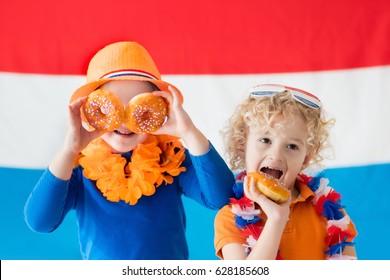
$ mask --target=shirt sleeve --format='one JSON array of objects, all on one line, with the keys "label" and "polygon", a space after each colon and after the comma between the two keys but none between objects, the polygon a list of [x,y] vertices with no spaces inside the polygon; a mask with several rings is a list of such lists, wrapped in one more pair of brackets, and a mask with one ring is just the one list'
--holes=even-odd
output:
[{"label": "shirt sleeve", "polygon": [[230,205],[226,205],[221,209],[218,212],[215,218],[214,223],[214,228],[215,232],[214,239],[214,245],[217,257],[223,260],[222,248],[228,244],[232,243],[236,243],[243,244],[246,242],[245,237],[241,234],[239,229],[235,225],[235,219]]},{"label": "shirt sleeve", "polygon": [[233,196],[232,188],[234,184],[234,176],[232,172],[228,167],[226,163],[210,142],[210,149],[206,154],[198,156],[191,155],[186,149],[186,159],[184,163],[186,171],[179,175],[179,182],[184,194],[210,209],[219,209],[229,202],[229,198]]},{"label": "shirt sleeve", "polygon": [[67,213],[72,208],[72,204],[74,204],[74,196],[69,195],[69,189],[70,181],[65,181],[58,178],[53,175],[48,168],[47,168],[35,186],[28,198],[24,208],[24,215],[26,223],[33,231],[45,233],[54,231],[62,222]]}]

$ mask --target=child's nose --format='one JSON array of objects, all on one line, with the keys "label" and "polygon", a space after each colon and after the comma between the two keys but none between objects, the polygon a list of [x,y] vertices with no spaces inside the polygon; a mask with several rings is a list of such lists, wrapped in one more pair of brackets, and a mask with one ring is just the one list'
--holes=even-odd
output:
[{"label": "child's nose", "polygon": [[271,159],[274,161],[279,161],[283,160],[283,151],[284,151],[283,147],[277,145],[273,145],[270,150],[269,157]]}]

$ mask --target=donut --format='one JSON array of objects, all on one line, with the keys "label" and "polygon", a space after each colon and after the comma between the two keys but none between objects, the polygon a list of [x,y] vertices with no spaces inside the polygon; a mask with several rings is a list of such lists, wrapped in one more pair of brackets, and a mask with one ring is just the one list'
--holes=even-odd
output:
[{"label": "donut", "polygon": [[124,109],[121,101],[119,97],[109,91],[101,89],[98,89],[89,94],[82,107],[84,115],[90,126],[101,132],[113,131],[119,127],[123,122],[124,116]]},{"label": "donut", "polygon": [[142,93],[132,98],[126,106],[125,111],[125,122],[128,128],[133,132],[139,134],[145,134],[152,133],[162,127],[165,122],[167,118],[168,112],[168,106],[163,97],[156,96],[151,93]]},{"label": "donut", "polygon": [[251,184],[251,180],[255,180],[256,186],[259,192],[260,192],[272,200],[277,203],[282,203],[287,201],[290,195],[289,191],[284,187],[284,185],[275,178],[265,173],[261,172],[252,172],[248,174],[249,182]]}]

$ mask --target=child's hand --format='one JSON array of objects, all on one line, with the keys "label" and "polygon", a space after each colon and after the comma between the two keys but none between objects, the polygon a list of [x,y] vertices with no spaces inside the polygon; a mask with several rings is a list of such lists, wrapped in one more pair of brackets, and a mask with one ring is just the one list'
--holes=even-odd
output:
[{"label": "child's hand", "polygon": [[165,134],[175,136],[182,139],[189,151],[193,155],[201,155],[207,153],[210,147],[208,139],[204,136],[202,132],[195,126],[192,120],[188,114],[183,108],[181,104],[179,93],[172,87],[168,87],[171,93],[160,91],[154,92],[155,96],[160,96],[166,99],[169,103],[169,111],[168,118],[166,122],[161,128],[157,130],[154,134]]},{"label": "child's hand", "polygon": [[154,95],[162,97],[169,102],[169,109],[168,118],[165,124],[158,130],[157,130],[155,134],[166,134],[176,136],[180,138],[183,138],[187,132],[194,128],[194,125],[191,119],[187,113],[181,105],[179,93],[172,87],[169,87],[171,93],[162,91],[157,91],[153,92]]},{"label": "child's hand", "polygon": [[88,132],[82,127],[81,122],[80,109],[86,97],[78,99],[69,105],[68,118],[69,118],[68,129],[66,133],[64,142],[62,147],[57,153],[49,165],[49,168],[53,175],[58,178],[64,180],[69,180],[71,176],[74,166],[76,157],[78,156],[80,152],[88,143],[99,135],[98,131]]},{"label": "child's hand", "polygon": [[97,131],[89,132],[82,127],[81,120],[80,108],[81,108],[86,97],[81,97],[69,105],[68,118],[69,118],[68,129],[66,134],[63,148],[68,152],[76,156],[80,153],[81,150],[87,146],[89,142],[99,136],[99,134]]},{"label": "child's hand", "polygon": [[250,199],[258,204],[267,216],[267,221],[274,221],[280,223],[286,223],[289,219],[291,196],[291,194],[289,198],[286,202],[280,204],[276,203],[262,194],[258,191],[255,185],[255,180],[251,180],[250,184],[247,175],[244,179],[244,191],[246,196]]}]

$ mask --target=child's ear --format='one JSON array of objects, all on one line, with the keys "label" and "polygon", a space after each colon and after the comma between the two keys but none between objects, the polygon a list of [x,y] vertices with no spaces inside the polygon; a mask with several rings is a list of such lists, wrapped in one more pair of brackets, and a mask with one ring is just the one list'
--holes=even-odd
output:
[{"label": "child's ear", "polygon": [[311,160],[311,154],[307,154],[302,165],[301,170],[307,169],[306,168],[309,164]]},{"label": "child's ear", "polygon": [[236,152],[239,157],[243,159],[245,159],[245,151],[244,147],[237,147],[237,148]]}]

